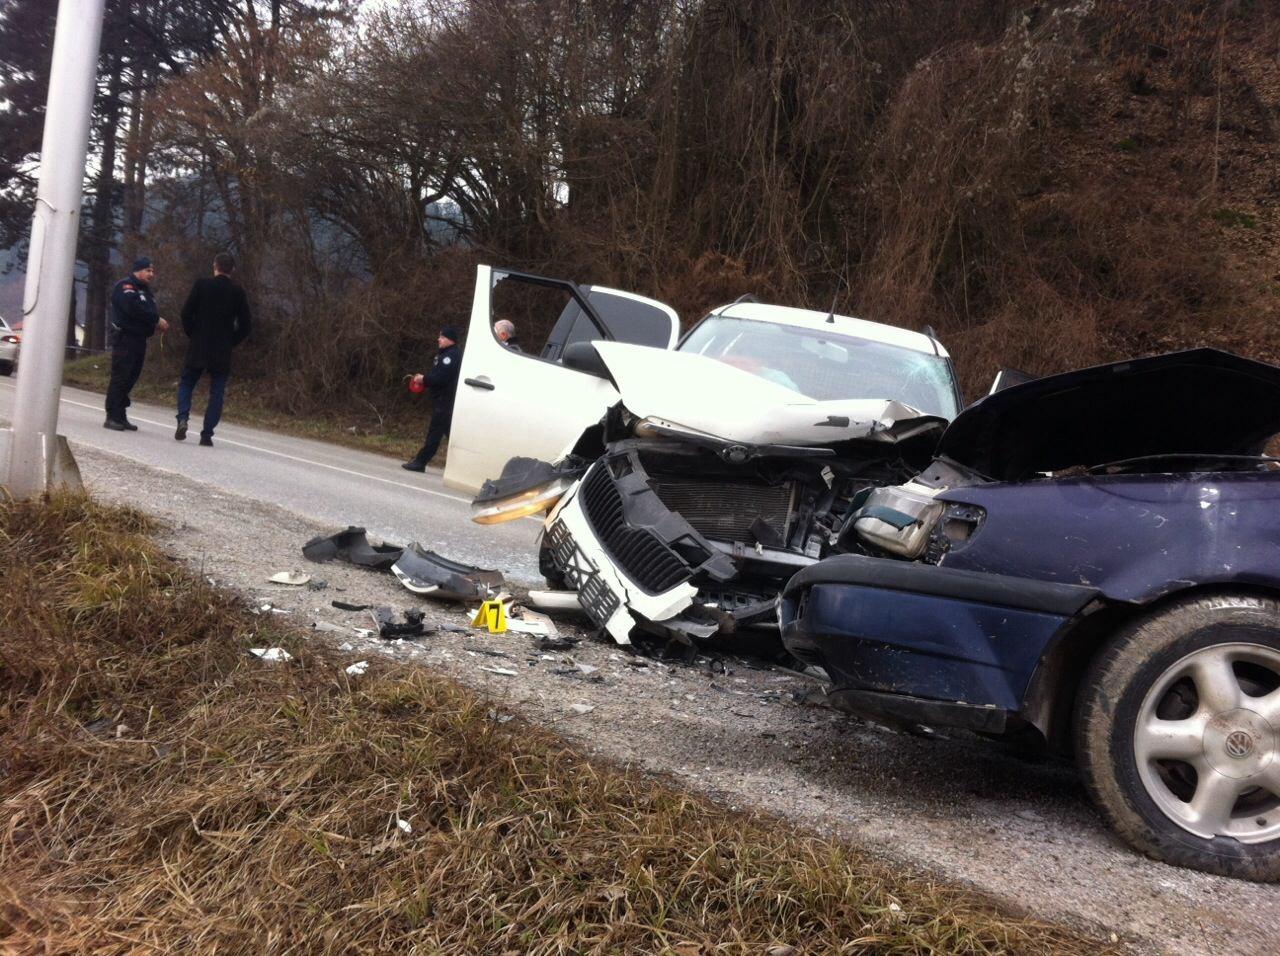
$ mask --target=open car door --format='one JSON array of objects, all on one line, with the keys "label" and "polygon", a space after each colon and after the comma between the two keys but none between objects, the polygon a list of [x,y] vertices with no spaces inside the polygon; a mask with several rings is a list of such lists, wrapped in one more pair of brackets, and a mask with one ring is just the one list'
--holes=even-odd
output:
[{"label": "open car door", "polygon": [[[464,349],[444,476],[445,485],[474,494],[486,479],[499,477],[507,460],[518,455],[553,462],[569,449],[586,428],[596,423],[619,396],[609,380],[565,366],[561,360],[567,345],[598,340],[619,341],[667,349],[675,347],[679,332],[679,317],[669,306],[631,293],[479,266],[470,322]],[[534,351],[519,351],[502,344],[493,332],[493,323],[504,318],[514,322],[518,337],[546,336]]]}]

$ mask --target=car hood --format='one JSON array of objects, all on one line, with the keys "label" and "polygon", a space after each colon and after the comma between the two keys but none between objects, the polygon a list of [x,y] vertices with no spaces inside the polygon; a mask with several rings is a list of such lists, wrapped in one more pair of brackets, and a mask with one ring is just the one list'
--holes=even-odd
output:
[{"label": "car hood", "polygon": [[756,445],[830,446],[852,440],[893,443],[907,437],[918,440],[923,431],[940,435],[947,421],[891,399],[814,400],[786,387],[706,356],[615,342],[595,342],[595,347],[610,373],[627,410],[639,418],[651,418],[679,429],[731,442]]},{"label": "car hood", "polygon": [[1280,432],[1280,368],[1215,349],[1203,348],[1102,365],[1033,380],[989,395],[963,411],[945,431],[937,453],[994,480],[1015,480],[1075,466],[1089,467],[1142,456],[1189,454],[1253,454],[1270,437]]}]

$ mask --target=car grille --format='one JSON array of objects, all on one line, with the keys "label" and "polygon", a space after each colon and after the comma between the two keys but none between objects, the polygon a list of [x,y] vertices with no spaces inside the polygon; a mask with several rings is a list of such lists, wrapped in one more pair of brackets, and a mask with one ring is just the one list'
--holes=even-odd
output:
[{"label": "car grille", "polygon": [[624,515],[621,496],[604,462],[599,462],[586,474],[579,492],[585,513],[599,541],[631,579],[649,593],[662,593],[687,580],[690,573],[684,561],[655,535],[646,529],[628,526]]},{"label": "car grille", "polygon": [[653,489],[663,503],[686,520],[700,533],[713,540],[729,542],[754,542],[751,525],[760,517],[785,539],[791,502],[791,484],[772,485],[713,481],[693,481],[658,477],[653,480]]}]

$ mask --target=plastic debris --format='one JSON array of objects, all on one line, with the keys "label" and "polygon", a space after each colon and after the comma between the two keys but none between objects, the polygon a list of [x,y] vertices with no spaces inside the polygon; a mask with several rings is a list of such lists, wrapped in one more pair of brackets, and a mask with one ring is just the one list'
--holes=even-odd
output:
[{"label": "plastic debris", "polygon": [[311,580],[310,575],[295,570],[293,571],[283,571],[275,573],[268,578],[268,582],[279,584],[293,586],[300,586],[308,584]]},{"label": "plastic debris", "polygon": [[336,633],[347,633],[347,629],[327,621],[313,621],[312,628],[317,631]]},{"label": "plastic debris", "polygon": [[375,606],[368,604],[358,604],[337,600],[333,600],[330,605],[337,609],[347,611],[363,611],[372,609]]},{"label": "plastic debris", "polygon": [[576,703],[571,705],[570,706],[570,710],[577,715],[584,715],[592,712],[596,708],[592,705],[581,703]]},{"label": "plastic debris", "polygon": [[466,601],[487,598],[504,584],[504,576],[500,571],[484,569],[454,561],[422,547],[416,543],[410,543],[391,567],[392,572],[404,587],[416,594],[456,601]]},{"label": "plastic debris", "polygon": [[553,621],[545,615],[525,608],[518,618],[508,618],[507,623],[508,629],[514,631],[542,637],[553,638],[558,635],[558,631]]},{"label": "plastic debris", "polygon": [[279,647],[272,647],[268,648],[250,648],[249,652],[257,656],[265,661],[274,662],[280,661],[285,662],[293,659],[291,654],[283,648]]},{"label": "plastic debris", "polygon": [[404,612],[404,622],[395,621],[395,613],[390,607],[378,607],[372,613],[381,638],[390,640],[420,637],[428,632],[423,623],[424,613],[417,609],[410,609]]},{"label": "plastic debris", "polygon": [[580,613],[584,613],[575,591],[530,590],[528,594],[530,602],[541,610]]},{"label": "plastic debris", "polygon": [[537,649],[543,651],[559,651],[570,650],[578,644],[578,640],[574,638],[562,635],[558,635],[553,637],[544,636],[539,638],[537,645]]},{"label": "plastic debris", "polygon": [[338,560],[377,570],[387,570],[400,559],[403,549],[389,544],[370,544],[364,527],[351,526],[330,536],[319,536],[308,541],[302,548],[303,554],[308,560],[319,563]]},{"label": "plastic debris", "polygon": [[411,834],[413,829],[409,821],[397,817],[396,824],[400,831],[406,834]]},{"label": "plastic debris", "polygon": [[518,671],[507,668],[483,666],[478,669],[486,672],[504,676],[518,676]]},{"label": "plastic debris", "polygon": [[368,661],[362,660],[347,666],[344,670],[347,675],[354,676],[359,676],[364,674],[368,668]]}]

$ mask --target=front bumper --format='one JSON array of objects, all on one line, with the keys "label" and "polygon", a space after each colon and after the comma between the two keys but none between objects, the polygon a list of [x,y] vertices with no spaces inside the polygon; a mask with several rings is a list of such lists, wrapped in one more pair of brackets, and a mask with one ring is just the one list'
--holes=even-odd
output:
[{"label": "front bumper", "polygon": [[1097,596],[1096,589],[875,558],[847,555],[825,560],[796,575],[783,594],[781,616],[784,644],[798,658],[824,667],[833,680],[835,699],[848,709],[871,716],[1000,732],[1008,715],[1020,713],[1031,676],[1057,633]]},{"label": "front bumper", "polygon": [[552,564],[564,577],[567,585],[578,593],[578,601],[593,622],[606,630],[618,644],[629,645],[631,630],[646,621],[659,622],[674,618],[691,605],[697,592],[696,587],[686,581],[658,593],[649,593],[617,566],[593,529],[582,506],[580,482],[567,492],[550,514],[545,525],[547,539],[546,544]]}]

